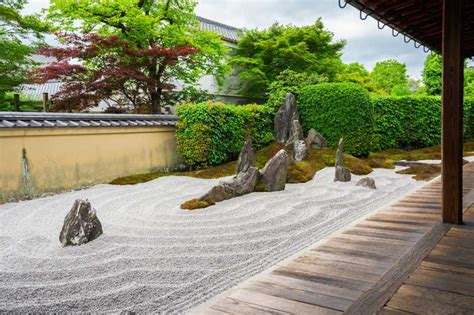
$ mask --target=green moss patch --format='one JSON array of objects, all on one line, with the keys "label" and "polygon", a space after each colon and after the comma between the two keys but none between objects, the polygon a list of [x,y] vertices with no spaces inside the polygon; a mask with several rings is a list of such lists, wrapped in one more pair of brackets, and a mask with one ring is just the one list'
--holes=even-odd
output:
[{"label": "green moss patch", "polygon": [[[334,167],[336,151],[331,149],[318,149],[310,148],[307,152],[307,156],[305,160],[293,163],[288,167],[288,183],[305,183],[312,179],[316,173],[318,171],[325,167]],[[146,182],[164,176],[186,176],[205,179],[218,178],[227,176],[231,176],[235,174],[237,162],[233,161],[216,166],[200,170],[168,173],[160,172],[156,172],[126,176],[114,180],[109,184],[120,185],[131,185]],[[344,160],[345,165],[350,169],[351,173],[358,175],[365,175],[371,173],[372,169],[367,161],[346,154]],[[263,168],[267,161],[273,157],[276,153],[284,147],[282,144],[273,144],[256,152],[256,167]],[[255,190],[258,191],[259,187]]]},{"label": "green moss patch", "polygon": [[193,200],[189,200],[181,204],[180,207],[182,209],[188,210],[192,210],[204,208],[214,205],[216,204],[214,202],[204,201],[206,200],[191,199]]},{"label": "green moss patch", "polygon": [[[382,151],[375,153],[370,153],[366,160],[371,167],[376,168],[394,168],[393,162],[401,160],[413,161],[424,160],[441,160],[441,148],[439,145],[431,147],[407,151],[395,149],[390,149]],[[474,156],[474,142],[468,142],[464,144],[464,156]]]},{"label": "green moss patch", "polygon": [[[414,175],[413,179],[417,180],[428,181],[440,175],[441,175],[441,165],[435,164],[418,164],[420,165],[416,165],[409,167],[409,168],[398,171],[395,173],[402,174],[407,174]],[[464,165],[470,162],[464,160],[463,161],[463,165]]]}]

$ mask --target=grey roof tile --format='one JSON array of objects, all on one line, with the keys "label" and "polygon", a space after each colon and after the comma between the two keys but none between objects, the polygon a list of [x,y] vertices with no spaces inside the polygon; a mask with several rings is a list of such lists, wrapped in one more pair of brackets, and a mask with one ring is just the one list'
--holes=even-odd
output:
[{"label": "grey roof tile", "polygon": [[171,126],[175,125],[178,117],[169,115],[147,115],[125,114],[110,114],[54,113],[41,113],[19,112],[0,112],[0,128],[72,128],[115,127],[135,127],[158,126]]},{"label": "grey roof tile", "polygon": [[241,37],[242,30],[238,28],[214,21],[198,16],[196,17],[200,23],[200,29],[202,30],[209,31],[213,32],[217,34],[224,40],[235,42],[239,41]]}]

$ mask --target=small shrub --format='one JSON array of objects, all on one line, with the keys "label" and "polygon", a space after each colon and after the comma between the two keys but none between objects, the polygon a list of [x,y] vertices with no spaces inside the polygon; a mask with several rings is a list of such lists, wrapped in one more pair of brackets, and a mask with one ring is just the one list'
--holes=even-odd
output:
[{"label": "small shrub", "polygon": [[345,150],[347,153],[358,156],[368,155],[373,146],[372,140],[373,114],[373,107],[367,90],[354,83],[322,83],[317,85],[307,86],[300,90],[298,101],[298,108],[303,129],[307,132],[309,129],[313,128],[322,134],[328,141],[329,147],[336,148],[339,140],[342,137],[346,139]]},{"label": "small shrub", "polygon": [[236,157],[247,138],[252,138],[254,147],[258,149],[267,145],[273,141],[273,115],[267,107],[259,105],[246,105],[242,106],[228,105],[222,103],[206,102],[195,104],[190,103],[178,106],[177,112],[179,119],[176,132],[178,148],[178,152],[190,167],[195,168],[217,165]]}]

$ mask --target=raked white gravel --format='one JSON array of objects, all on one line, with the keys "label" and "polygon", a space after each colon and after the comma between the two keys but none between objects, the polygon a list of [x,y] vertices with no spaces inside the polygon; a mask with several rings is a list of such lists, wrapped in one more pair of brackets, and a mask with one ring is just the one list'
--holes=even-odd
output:
[{"label": "raked white gravel", "polygon": [[[374,178],[378,189],[374,190],[355,186],[360,176],[354,176],[350,183],[333,183],[334,167],[321,170],[309,183],[288,185],[285,191],[270,193],[255,193],[223,202],[206,209],[191,211],[180,210],[179,206],[183,201],[200,196],[220,180],[206,180],[183,177],[163,177],[147,183],[131,186],[98,185],[91,188],[28,201],[0,205],[0,312],[118,312],[125,311],[167,313],[182,313],[310,245],[332,232],[400,197],[423,183],[414,181],[409,175],[396,175],[395,170],[377,169],[368,176]],[[105,233],[94,241],[83,246],[62,248],[58,238],[64,218],[76,198],[88,198],[95,207]]]}]

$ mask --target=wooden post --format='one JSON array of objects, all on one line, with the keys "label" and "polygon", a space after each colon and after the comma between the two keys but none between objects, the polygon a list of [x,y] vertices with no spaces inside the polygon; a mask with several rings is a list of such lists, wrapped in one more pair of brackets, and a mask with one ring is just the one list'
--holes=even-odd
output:
[{"label": "wooden post", "polygon": [[14,111],[18,112],[19,110],[20,112],[20,95],[16,93],[14,94],[13,95],[13,103]]},{"label": "wooden post", "polygon": [[462,224],[462,182],[463,128],[463,76],[464,60],[462,46],[463,18],[463,0],[443,0],[443,41],[442,45],[443,61],[442,113],[442,200],[443,222],[447,223]]},{"label": "wooden post", "polygon": [[49,110],[48,98],[48,93],[43,93],[43,110],[44,112],[48,112]]}]

